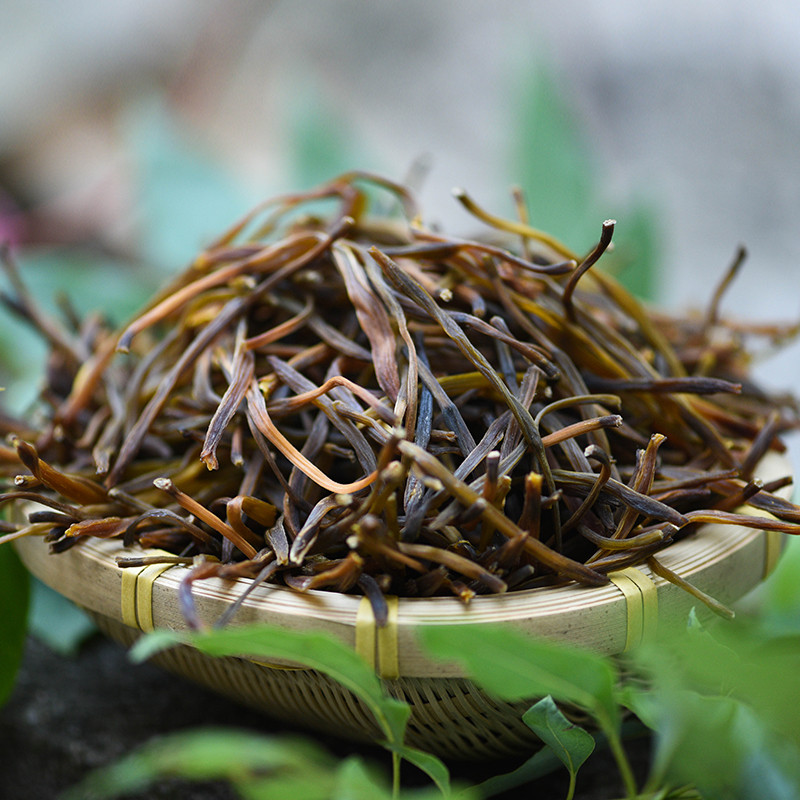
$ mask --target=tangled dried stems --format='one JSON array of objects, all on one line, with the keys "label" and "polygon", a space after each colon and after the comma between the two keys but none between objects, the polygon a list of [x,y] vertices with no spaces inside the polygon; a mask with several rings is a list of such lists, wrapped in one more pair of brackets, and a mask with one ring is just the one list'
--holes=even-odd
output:
[{"label": "tangled dried stems", "polygon": [[[786,480],[765,486],[752,477],[757,463],[799,419],[791,401],[767,397],[748,382],[746,339],[751,332],[778,341],[794,331],[778,326],[747,329],[720,321],[718,301],[741,258],[723,280],[705,317],[667,316],[648,311],[596,265],[612,241],[614,222],[603,223],[598,245],[584,258],[522,221],[499,220],[459,191],[459,201],[506,239],[506,246],[449,237],[426,228],[408,190],[380,177],[354,172],[310,192],[276,197],[227,230],[120,332],[88,321],[52,320],[40,310],[5,257],[15,295],[5,302],[45,334],[51,349],[41,402],[47,422],[36,427],[4,420],[9,442],[0,455],[13,484],[1,500],[45,505],[4,539],[42,533],[58,553],[89,537],[119,537],[128,545],[163,548],[179,563],[196,564],[183,584],[186,613],[192,622],[191,583],[211,575],[266,580],[298,590],[323,589],[367,594],[381,620],[385,595],[424,596],[452,593],[462,598],[573,581],[599,586],[613,570],[646,562],[670,579],[655,555],[702,522],[722,521],[798,533],[800,509],[773,494]],[[370,214],[370,200],[378,189],[387,192],[395,210]],[[772,514],[772,519],[743,517],[734,510],[745,503]]]}]

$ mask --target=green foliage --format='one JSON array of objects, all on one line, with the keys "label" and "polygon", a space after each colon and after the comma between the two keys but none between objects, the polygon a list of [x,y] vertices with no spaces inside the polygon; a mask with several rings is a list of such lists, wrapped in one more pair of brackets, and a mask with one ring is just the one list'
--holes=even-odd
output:
[{"label": "green foliage", "polygon": [[90,617],[73,603],[35,578],[32,582],[32,593],[29,623],[29,632],[56,652],[66,656],[75,656],[83,642],[98,630]]},{"label": "green foliage", "polygon": [[774,635],[787,634],[800,634],[800,579],[800,540],[792,538],[788,543],[777,567],[765,585],[763,595],[764,601],[759,622],[760,626]]},{"label": "green foliage", "polygon": [[[153,740],[113,765],[93,772],[64,796],[64,800],[85,800],[89,798],[108,798],[140,791],[165,778],[181,778],[194,781],[226,780],[244,800],[284,800],[289,797],[307,800],[388,800],[394,796],[380,774],[356,757],[350,757],[339,763],[311,740],[298,737],[274,737],[228,729],[209,728],[171,734]],[[431,800],[442,795],[427,790],[397,794],[398,800]]]},{"label": "green foliage", "polygon": [[653,300],[657,291],[656,278],[659,266],[658,223],[649,202],[638,199],[620,204],[619,199],[612,202],[604,195],[601,178],[586,135],[568,98],[568,93],[551,72],[541,65],[523,76],[517,99],[518,118],[510,128],[514,132],[510,152],[509,174],[512,182],[518,182],[524,190],[532,226],[554,235],[579,254],[588,253],[599,240],[603,219],[616,218],[618,223],[614,235],[613,250],[605,254],[599,265],[618,278],[628,290],[645,300]]},{"label": "green foliage", "polygon": [[[466,674],[489,692],[504,700],[536,699],[549,695],[555,700],[577,706],[591,714],[606,737],[630,796],[635,792],[632,773],[620,741],[621,708],[616,689],[619,678],[615,665],[610,661],[587,651],[525,636],[506,626],[498,625],[490,629],[477,629],[471,626],[439,626],[424,628],[420,631],[420,638],[431,654],[443,660],[458,662],[464,666]],[[480,641],[481,648],[474,647],[475,641]]]},{"label": "green foliage", "polygon": [[514,181],[518,181],[525,191],[531,223],[534,227],[552,234],[580,253],[591,249],[599,233],[602,220],[595,193],[594,166],[584,132],[554,75],[541,67],[527,74],[519,92],[518,111],[519,118],[511,128],[514,132],[510,170]]},{"label": "green foliage", "polygon": [[571,800],[574,794],[577,771],[595,749],[595,742],[592,736],[582,728],[569,721],[559,709],[551,696],[547,696],[530,708],[523,716],[523,720],[556,755],[569,772],[570,782],[567,800]]},{"label": "green foliage", "polygon": [[339,111],[310,79],[299,83],[288,100],[287,133],[291,145],[288,152],[293,185],[300,189],[310,188],[339,174],[356,168],[367,169],[363,143],[351,129],[346,116]]},{"label": "green foliage", "polygon": [[789,800],[797,797],[800,786],[800,754],[795,746],[772,731],[763,715],[736,698],[719,694],[702,694],[688,690],[661,690],[653,693],[656,710],[656,745],[654,775],[672,782],[692,782],[705,797],[746,800],[758,797],[768,797],[772,800]]},{"label": "green foliage", "polygon": [[446,796],[450,793],[449,774],[443,763],[433,755],[405,747],[403,741],[410,710],[408,705],[386,695],[379,680],[373,671],[355,652],[339,642],[321,634],[285,630],[270,626],[256,625],[221,630],[186,633],[167,631],[157,631],[141,639],[130,653],[135,660],[143,660],[168,647],[178,644],[188,644],[209,655],[216,656],[246,655],[257,658],[289,660],[329,675],[358,697],[372,713],[385,739],[384,745],[398,756],[405,758],[427,773]]},{"label": "green foliage", "polygon": [[800,636],[776,633],[760,620],[745,620],[703,631],[694,624],[685,634],[641,649],[634,657],[640,674],[647,677],[647,690],[629,687],[626,701],[639,717],[655,731],[656,757],[651,782],[656,785],[665,781],[692,781],[706,796],[727,798],[776,797],[796,797],[800,791],[800,726],[795,710],[800,699]]},{"label": "green foliage", "polygon": [[12,547],[6,546],[0,548],[0,707],[6,702],[13,688],[16,674],[21,663],[25,639],[29,592],[29,576]]},{"label": "green foliage", "polygon": [[503,793],[508,793],[528,784],[552,772],[558,768],[560,761],[558,757],[550,747],[544,747],[536,752],[515,769],[510,772],[492,776],[482,782],[475,787],[482,798],[490,798]]},{"label": "green foliage", "polygon": [[[530,638],[503,626],[478,631],[472,626],[432,626],[419,631],[422,644],[436,659],[463,664],[466,674],[492,694],[509,701],[531,698],[533,705],[522,717],[545,745],[512,773],[491,778],[469,791],[485,797],[512,790],[562,763],[570,773],[568,799],[574,796],[577,772],[596,747],[593,736],[567,719],[555,702],[576,706],[591,714],[618,766],[629,798],[716,798],[743,800],[754,797],[793,798],[800,794],[800,723],[795,712],[800,702],[800,637],[750,619],[705,629],[692,613],[683,632],[648,644],[628,656],[625,681],[612,660],[575,648]],[[177,642],[190,644],[213,656],[250,654],[255,657],[289,659],[329,674],[356,694],[372,712],[386,737],[386,747],[426,771],[446,797],[450,794],[449,776],[443,764],[433,756],[406,748],[401,744],[409,708],[385,696],[377,677],[347,647],[315,634],[297,634],[275,629],[255,627],[191,634],[157,632],[141,640],[133,652],[139,660]],[[283,775],[284,785],[263,779],[263,785],[234,783],[245,798],[273,797],[277,785],[311,797],[366,797],[374,785],[373,796],[382,798],[380,783],[360,761],[344,762],[336,779],[321,760],[323,776],[314,777],[311,773]],[[638,795],[622,746],[619,721],[626,706],[654,731],[654,763],[644,794]],[[781,600],[776,606],[789,614],[789,600],[780,586],[772,589]],[[785,580],[779,571],[773,583]]]},{"label": "green foliage", "polygon": [[[421,641],[432,655],[445,661],[456,661],[464,666],[467,674],[491,693],[505,700],[532,699],[550,695],[556,700],[573,704],[590,712],[601,722],[604,730],[618,731],[620,722],[619,706],[615,698],[616,670],[611,662],[587,651],[525,636],[509,628],[499,625],[487,630],[466,626],[439,626],[423,628],[420,632]],[[481,647],[475,647],[474,642],[481,642]]]},{"label": "green foliage", "polygon": [[211,240],[220,233],[220,227],[229,224],[248,210],[251,204],[241,187],[227,174],[192,135],[189,129],[181,126],[157,98],[149,98],[132,106],[127,113],[126,128],[136,179],[137,232],[141,256],[147,264],[174,272],[180,270]]},{"label": "green foliage", "polygon": [[317,775],[324,791],[329,791],[333,781],[334,762],[326,752],[310,741],[293,737],[277,737],[259,736],[233,730],[209,728],[190,731],[157,738],[112,766],[94,772],[84,781],[67,794],[66,798],[110,797],[142,790],[160,777],[182,777],[198,780],[228,779],[246,797],[262,796],[251,790],[263,782],[265,773],[278,782],[282,777],[290,779],[310,773]]},{"label": "green foliage", "polygon": [[[469,677],[500,698],[512,700],[553,695],[535,704],[524,717],[551,751],[570,771],[570,798],[577,770],[595,746],[587,732],[569,725],[552,700],[569,703],[587,710],[606,735],[630,796],[636,794],[624,755],[618,752],[617,726],[623,704],[654,730],[655,758],[646,796],[665,796],[668,789],[691,782],[704,797],[743,800],[757,796],[780,798],[797,797],[800,792],[800,724],[796,712],[800,699],[800,636],[772,632],[754,620],[729,623],[709,631],[700,627],[694,616],[684,632],[652,643],[629,655],[630,678],[623,685],[609,659],[542,641],[528,640],[511,630],[476,631],[455,626],[425,629],[420,637],[434,656],[463,664]],[[549,760],[542,750],[513,773],[487,781],[480,787],[486,796],[512,788],[535,774]]]},{"label": "green foliage", "polygon": [[380,728],[389,741],[401,743],[409,712],[407,706],[385,695],[379,680],[375,674],[355,652],[329,637],[320,634],[289,631],[269,626],[253,625],[241,627],[188,633],[160,630],[142,638],[132,649],[131,656],[134,661],[142,661],[161,651],[177,644],[189,644],[204,653],[214,656],[246,655],[257,658],[291,660],[329,675],[359,697],[372,711]]}]

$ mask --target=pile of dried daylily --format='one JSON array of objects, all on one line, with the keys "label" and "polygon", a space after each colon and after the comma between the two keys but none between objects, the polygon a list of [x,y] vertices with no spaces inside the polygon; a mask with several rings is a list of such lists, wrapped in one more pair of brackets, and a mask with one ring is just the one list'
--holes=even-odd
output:
[{"label": "pile of dried daylily", "polygon": [[[781,450],[777,435],[798,422],[793,405],[768,398],[747,383],[743,334],[754,331],[720,323],[716,312],[724,282],[704,318],[655,317],[599,270],[588,271],[609,245],[614,223],[604,223],[599,245],[583,259],[523,222],[494,219],[461,193],[461,203],[519,246],[519,254],[482,242],[455,239],[424,228],[406,189],[370,175],[351,174],[311,192],[275,198],[226,233],[121,333],[96,323],[62,322],[42,315],[9,266],[16,296],[5,301],[36,324],[52,345],[43,400],[48,421],[37,429],[5,422],[11,441],[1,456],[15,485],[1,499],[44,504],[20,530],[4,538],[43,533],[56,553],[92,537],[121,537],[127,545],[156,546],[175,555],[153,557],[193,565],[184,585],[209,575],[254,577],[302,590],[321,588],[366,593],[381,617],[383,595],[420,596],[501,592],[568,581],[602,585],[609,571],[643,562],[675,581],[653,556],[707,520],[739,523],[800,533],[800,508],[772,495],[788,478],[766,487],[752,477],[755,466],[768,449]],[[396,214],[368,215],[366,187],[387,189],[398,207]],[[773,513],[774,520],[742,518],[733,511],[744,502]],[[755,332],[775,338],[789,331],[775,328]]]}]

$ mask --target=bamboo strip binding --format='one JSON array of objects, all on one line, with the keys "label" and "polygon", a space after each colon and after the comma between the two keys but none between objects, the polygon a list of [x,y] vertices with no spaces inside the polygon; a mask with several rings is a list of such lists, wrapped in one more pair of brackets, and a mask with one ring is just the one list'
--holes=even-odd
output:
[{"label": "bamboo strip binding", "polygon": [[609,579],[621,591],[626,603],[626,616],[627,622],[624,652],[629,651],[643,642],[652,639],[656,632],[658,620],[658,589],[652,579],[640,569],[632,567],[608,575]]}]

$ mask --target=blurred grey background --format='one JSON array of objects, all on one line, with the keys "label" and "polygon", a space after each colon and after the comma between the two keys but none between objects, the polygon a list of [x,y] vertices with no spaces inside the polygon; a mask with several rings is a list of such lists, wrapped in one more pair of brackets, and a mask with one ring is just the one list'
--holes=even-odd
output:
[{"label": "blurred grey background", "polygon": [[[633,204],[644,204],[655,221],[658,261],[653,297],[659,305],[702,307],[742,242],[751,256],[723,303],[723,312],[746,318],[795,321],[800,317],[800,158],[800,5],[787,0],[637,3],[630,0],[522,1],[280,2],[201,0],[61,0],[2,0],[0,7],[0,224],[4,236],[20,244],[19,260],[52,273],[53,253],[75,245],[141,274],[143,284],[182,261],[257,199],[331,177],[325,170],[335,165],[370,168],[400,179],[424,156],[431,165],[419,191],[427,217],[458,233],[472,233],[479,227],[450,196],[452,186],[463,186],[488,209],[512,215],[509,188],[529,164],[552,158],[536,137],[527,104],[537,75],[547,73],[569,136],[576,133],[582,148],[572,192],[591,192],[591,202],[572,197],[582,230],[598,231],[603,218],[616,217],[621,235]],[[800,392],[800,348],[795,344],[757,369],[762,382]],[[541,186],[537,209],[559,208],[558,187]]]}]

